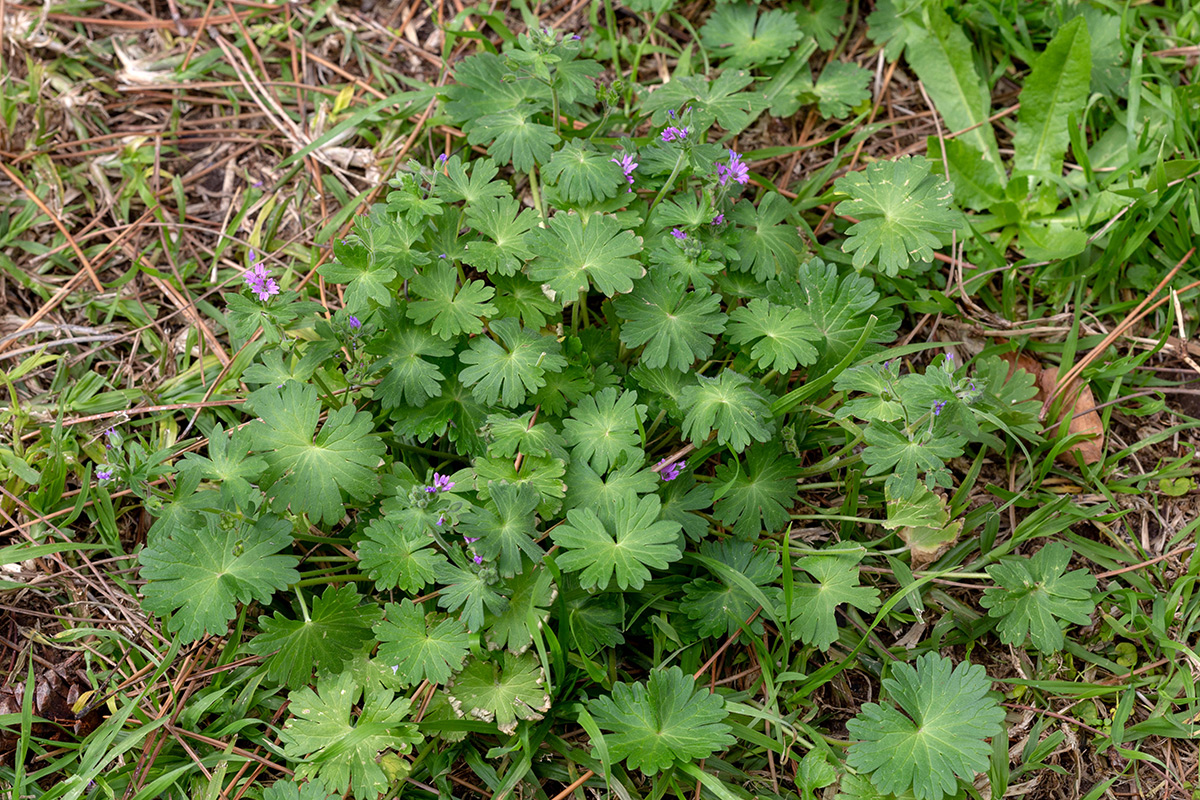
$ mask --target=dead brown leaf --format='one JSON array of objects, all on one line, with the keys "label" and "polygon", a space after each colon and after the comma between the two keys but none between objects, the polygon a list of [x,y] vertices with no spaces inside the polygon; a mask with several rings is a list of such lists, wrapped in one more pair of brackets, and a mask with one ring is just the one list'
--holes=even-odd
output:
[{"label": "dead brown leaf", "polygon": [[[1071,446],[1058,455],[1059,460],[1074,464],[1074,454],[1079,452],[1085,464],[1094,464],[1103,457],[1104,429],[1100,415],[1093,409],[1096,404],[1089,385],[1078,382],[1062,404],[1062,416],[1069,413],[1071,417],[1068,428],[1070,434],[1085,434],[1087,439]],[[1056,392],[1058,384],[1058,369],[1045,369],[1035,358],[1026,353],[1006,353],[1001,356],[1009,365],[1009,379],[1018,368],[1034,376],[1038,393],[1036,399],[1043,403]],[[1058,422],[1047,423],[1047,428],[1057,427]]]}]

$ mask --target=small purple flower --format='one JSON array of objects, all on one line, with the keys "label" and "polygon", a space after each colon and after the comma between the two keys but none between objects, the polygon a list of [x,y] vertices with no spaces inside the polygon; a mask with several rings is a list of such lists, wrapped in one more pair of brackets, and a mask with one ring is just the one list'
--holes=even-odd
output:
[{"label": "small purple flower", "polygon": [[718,180],[721,186],[726,186],[730,178],[737,183],[743,185],[749,181],[748,167],[741,160],[741,156],[733,150],[729,150],[729,165],[717,164]]},{"label": "small purple flower", "polygon": [[439,515],[439,517],[435,524],[438,526],[442,526],[445,520],[444,515]]},{"label": "small purple flower", "polygon": [[111,468],[106,469],[98,469],[95,474],[98,480],[105,481],[112,479],[114,472]]},{"label": "small purple flower", "polygon": [[259,300],[265,302],[272,296],[278,294],[280,290],[278,285],[262,262],[254,263],[252,268],[245,273],[244,278],[246,284],[250,286],[253,293],[257,295]]},{"label": "small purple flower", "polygon": [[439,255],[439,259],[445,259],[447,258],[447,254],[443,253]]},{"label": "small purple flower", "polygon": [[258,188],[260,189],[264,187],[264,184],[262,180],[257,180],[259,181],[255,181],[252,185],[254,188]]},{"label": "small purple flower", "polygon": [[663,481],[672,481],[679,477],[682,470],[686,468],[687,462],[684,460],[677,463],[673,463],[664,465],[667,459],[659,461],[660,475]]},{"label": "small purple flower", "polygon": [[945,358],[947,362],[953,364],[955,360],[954,352],[946,352]]},{"label": "small purple flower", "polygon": [[469,544],[479,541],[479,537],[470,537],[464,536],[464,541]]},{"label": "small purple flower", "polygon": [[718,213],[712,220],[711,225],[720,225],[724,223],[725,219],[725,215],[722,213]]},{"label": "small purple flower", "polygon": [[354,315],[350,315],[348,321],[349,326],[352,330],[356,330],[360,329],[362,324],[360,320]]},{"label": "small purple flower", "polygon": [[688,128],[681,128],[674,126],[669,126],[662,131],[661,136],[661,140],[665,143],[681,140],[686,138],[689,132]]},{"label": "small purple flower", "polygon": [[674,119],[675,119],[676,115],[676,111],[673,109],[668,109],[667,113],[669,118]]},{"label": "small purple flower", "polygon": [[447,154],[439,154],[437,161],[439,165],[443,165],[447,162],[448,158]]},{"label": "small purple flower", "polygon": [[939,416],[946,404],[946,401],[942,400],[934,402],[933,408],[933,412],[935,416]]},{"label": "small purple flower", "polygon": [[473,556],[473,563],[480,566],[483,562],[483,557],[477,554]]},{"label": "small purple flower", "polygon": [[682,241],[688,238],[687,233],[678,228],[674,228],[671,232],[671,235],[678,240]]},{"label": "small purple flower", "polygon": [[633,171],[640,165],[633,160],[633,155],[629,154],[624,154],[619,158],[615,158],[610,159],[611,162],[616,163],[621,167],[629,184],[634,184]]},{"label": "small purple flower", "polygon": [[455,482],[449,480],[449,477],[435,472],[433,475],[433,484],[424,488],[427,493],[434,493],[440,491],[448,491],[454,487]]},{"label": "small purple flower", "polygon": [[581,36],[577,34],[573,34],[570,38],[574,41],[580,41],[582,37]]}]

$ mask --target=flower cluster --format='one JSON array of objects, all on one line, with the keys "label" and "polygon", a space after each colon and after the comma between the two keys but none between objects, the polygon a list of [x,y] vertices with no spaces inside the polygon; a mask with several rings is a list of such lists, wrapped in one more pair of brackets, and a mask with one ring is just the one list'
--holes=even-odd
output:
[{"label": "flower cluster", "polygon": [[666,464],[667,459],[662,459],[657,466],[661,478],[665,481],[672,481],[679,477],[682,471],[688,465],[686,460],[675,463]]},{"label": "flower cluster", "polygon": [[669,126],[662,131],[661,136],[661,140],[665,143],[669,143],[678,140],[686,139],[690,130],[686,127],[682,128],[674,126]]},{"label": "flower cluster", "polygon": [[729,150],[729,165],[717,164],[718,180],[721,186],[726,186],[731,179],[738,184],[745,185],[749,180],[749,171],[747,165],[741,161],[741,156],[733,150]]},{"label": "flower cluster", "polygon": [[278,294],[280,289],[277,283],[271,276],[264,263],[256,257],[254,250],[250,250],[250,257],[252,264],[251,268],[246,271],[244,278],[246,284],[250,286],[253,293],[257,295],[259,300],[265,302],[272,296]]},{"label": "flower cluster", "polygon": [[455,483],[449,479],[449,477],[435,472],[433,475],[433,484],[426,486],[424,490],[428,493],[435,493],[439,491],[443,492],[448,491],[454,487]]},{"label": "flower cluster", "polygon": [[[610,159],[611,162],[616,163],[621,167],[630,186],[634,183],[633,172],[639,165],[638,162],[634,162],[632,154],[624,154],[619,158],[614,158]],[[632,192],[632,187],[627,190]]]}]

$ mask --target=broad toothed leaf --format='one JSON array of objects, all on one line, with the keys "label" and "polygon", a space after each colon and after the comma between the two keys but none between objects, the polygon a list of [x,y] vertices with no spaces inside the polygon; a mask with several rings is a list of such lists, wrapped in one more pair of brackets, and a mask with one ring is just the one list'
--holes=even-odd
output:
[{"label": "broad toothed leaf", "polygon": [[834,61],[824,69],[812,90],[817,99],[820,112],[825,118],[842,118],[848,116],[852,108],[872,97],[867,88],[872,73],[856,64]]},{"label": "broad toothed leaf", "polygon": [[815,344],[822,342],[823,337],[813,324],[807,312],[802,309],[779,306],[762,299],[754,299],[746,306],[738,307],[731,312],[726,337],[730,343],[738,345],[754,342],[749,352],[762,369],[788,373],[798,365],[808,365],[817,360],[819,354]]},{"label": "broad toothed leaf", "polygon": [[541,172],[548,185],[554,185],[568,202],[584,204],[615,196],[628,185],[622,168],[612,161],[611,154],[599,152],[582,140],[573,140],[557,152]]},{"label": "broad toothed leaf", "polygon": [[1090,616],[1096,607],[1091,595],[1097,584],[1095,576],[1084,570],[1066,571],[1072,552],[1061,543],[1049,543],[1031,558],[1006,558],[986,569],[997,585],[986,589],[980,604],[989,610],[989,616],[1000,619],[998,626],[1000,639],[1006,644],[1021,646],[1028,635],[1037,649],[1047,654],[1061,651],[1065,642],[1059,619],[1079,625],[1091,624]]},{"label": "broad toothed leaf", "polygon": [[373,520],[366,530],[366,538],[357,545],[361,568],[375,581],[376,589],[383,590],[397,588],[410,593],[416,593],[434,580],[436,567],[445,561],[443,556],[431,547],[434,541],[422,531],[403,528],[392,519],[383,517]]},{"label": "broad toothed leaf", "polygon": [[713,483],[721,488],[721,497],[716,503],[715,514],[722,523],[731,526],[735,535],[744,539],[755,539],[764,531],[772,534],[783,530],[790,523],[790,512],[798,495],[797,478],[799,465],[794,458],[783,453],[777,442],[752,446],[746,453],[744,462],[723,463],[717,469]]},{"label": "broad toothed leaf", "polygon": [[290,693],[288,709],[292,715],[281,731],[284,754],[297,765],[295,778],[311,780],[340,796],[351,790],[356,800],[373,800],[388,788],[389,780],[379,763],[379,756],[385,752],[406,753],[423,738],[414,725],[404,722],[410,707],[408,700],[382,688],[372,687],[366,690],[360,710],[355,714],[356,705],[363,691],[347,671],[334,677],[318,681],[316,691],[306,687]]},{"label": "broad toothed leaf", "polygon": [[380,357],[372,367],[372,374],[383,376],[374,392],[385,408],[422,407],[427,401],[440,395],[445,377],[438,365],[429,359],[443,358],[453,355],[453,346],[430,332],[427,327],[414,325],[402,312],[392,308],[383,316],[383,331],[368,341],[367,352]]},{"label": "broad toothed leaf", "polygon": [[524,572],[509,581],[511,595],[508,605],[499,615],[487,615],[485,638],[490,649],[504,648],[515,654],[522,654],[533,642],[533,631],[549,618],[549,609],[557,596],[557,590],[547,569],[529,565]]},{"label": "broad toothed leaf", "polygon": [[442,200],[448,203],[464,201],[468,214],[477,206],[499,199],[512,199],[512,187],[504,180],[494,180],[499,171],[494,162],[485,158],[476,159],[465,165],[459,156],[455,155],[448,159],[444,167],[445,173],[436,179],[434,190]]},{"label": "broad toothed leaf", "polygon": [[675,665],[667,669],[653,669],[645,683],[614,683],[611,696],[602,696],[591,701],[588,707],[598,726],[609,732],[603,737],[613,761],[625,760],[629,767],[653,775],[672,766],[678,761],[689,763],[703,759],[734,744],[735,740],[724,720],[727,714],[722,698],[702,687],[696,687],[694,679]]},{"label": "broad toothed leaf", "polygon": [[579,579],[584,588],[605,590],[613,583],[622,590],[641,588],[650,577],[649,568],[663,569],[680,558],[679,541],[680,525],[676,522],[658,519],[661,505],[657,496],[649,495],[638,499],[631,495],[617,503],[612,512],[599,514],[591,508],[575,508],[567,512],[567,522],[551,530],[552,539],[565,551],[557,557],[557,564],[566,572],[580,572]]},{"label": "broad toothed leaf", "polygon": [[275,592],[298,580],[297,558],[279,553],[292,544],[292,525],[269,514],[252,525],[241,521],[227,524],[218,515],[205,513],[203,529],[180,531],[173,535],[158,538],[154,545],[142,549],[138,554],[142,577],[148,581],[143,590],[145,609],[160,616],[170,615],[167,630],[179,633],[183,642],[192,642],[208,634],[225,636],[229,621],[236,616],[235,602],[269,602]]},{"label": "broad toothed leaf", "polygon": [[470,649],[472,638],[461,621],[439,614],[425,614],[421,606],[406,600],[399,603],[386,603],[385,608],[386,619],[375,626],[375,634],[380,644],[377,658],[392,667],[398,677],[409,687],[426,679],[434,684],[443,684],[461,667]]},{"label": "broad toothed leaf", "polygon": [[529,267],[529,278],[544,283],[562,305],[575,301],[592,284],[607,297],[627,293],[633,288],[633,281],[645,274],[645,269],[633,256],[642,251],[641,239],[623,228],[614,217],[601,214],[583,215],[574,213],[559,212],[552,217],[547,227],[538,229],[533,234],[532,250],[539,257]]},{"label": "broad toothed leaf", "polygon": [[289,508],[296,513],[307,513],[314,522],[335,523],[347,514],[343,494],[362,502],[371,499],[379,487],[375,469],[385,449],[383,441],[373,433],[374,426],[369,413],[359,412],[350,404],[329,412],[325,424],[317,431],[321,407],[316,386],[288,383],[281,389],[266,387],[251,394],[253,409],[260,419],[250,426],[256,449],[269,464],[261,481],[276,508]]},{"label": "broad toothed leaf", "polygon": [[983,667],[964,662],[955,667],[950,660],[936,653],[927,653],[918,658],[916,668],[904,663],[894,663],[891,676],[881,683],[896,706],[867,703],[847,725],[851,736],[859,740],[849,747],[847,764],[860,773],[871,773],[871,781],[881,791],[893,793],[911,789],[918,800],[938,800],[957,791],[959,777],[969,781],[988,768],[992,747],[984,740],[1002,733],[1003,708],[987,696],[991,683]]},{"label": "broad toothed leaf", "polygon": [[490,323],[491,332],[498,338],[498,342],[487,336],[479,336],[472,339],[470,348],[461,354],[460,360],[469,366],[460,373],[460,378],[465,385],[473,387],[473,394],[478,401],[490,405],[495,405],[498,401],[505,407],[514,408],[524,402],[528,393],[532,393],[545,384],[544,373],[560,371],[568,364],[561,354],[561,345],[555,339],[521,327],[515,319],[499,319]]},{"label": "broad toothed leaf", "polygon": [[753,441],[767,441],[774,429],[773,419],[767,402],[752,386],[752,380],[726,368],[715,378],[696,375],[697,385],[685,387],[681,393],[680,406],[687,411],[682,427],[684,435],[699,448],[715,428],[717,442],[722,445],[728,444],[739,453]]},{"label": "broad toothed leaf", "polygon": [[551,127],[532,121],[531,117],[539,110],[538,106],[526,105],[514,107],[478,118],[468,132],[468,142],[473,145],[486,145],[490,156],[500,165],[511,164],[516,171],[528,173],[536,164],[546,164],[554,153],[553,146],[561,139]]},{"label": "broad toothed leaf", "polygon": [[742,91],[755,80],[749,72],[726,69],[712,83],[700,76],[677,77],[650,93],[643,102],[643,110],[652,113],[652,123],[656,126],[666,125],[669,118],[666,111],[678,109],[690,104],[693,109],[692,121],[699,130],[707,129],[715,121],[728,132],[736,134],[748,127],[769,105],[760,92]]},{"label": "broad toothed leaf", "polygon": [[246,648],[254,654],[268,655],[266,662],[268,678],[282,681],[291,688],[299,688],[309,684],[315,666],[320,676],[335,673],[372,639],[371,627],[379,615],[376,604],[360,605],[361,598],[352,584],[337,588],[329,586],[321,596],[312,598],[311,608],[298,619],[290,619],[278,612],[271,616],[260,616],[258,625],[262,632],[250,641]]},{"label": "broad toothed leaf", "polygon": [[506,651],[497,657],[472,659],[447,690],[457,715],[495,723],[501,732],[512,735],[521,720],[538,720],[550,707],[550,698],[545,690],[543,673],[536,658],[528,654],[518,656]]},{"label": "broad toothed leaf", "polygon": [[496,314],[496,307],[488,302],[494,296],[494,289],[480,281],[466,281],[461,288],[457,286],[457,270],[443,259],[410,281],[410,288],[413,294],[424,299],[410,302],[406,315],[420,325],[432,323],[431,330],[433,334],[448,341],[463,333],[474,335],[480,333],[483,328],[481,317],[490,317]]},{"label": "broad toothed leaf", "polygon": [[544,556],[542,549],[533,541],[536,534],[534,515],[540,500],[537,490],[529,484],[514,485],[504,482],[490,482],[487,487],[490,498],[483,508],[474,508],[463,516],[459,532],[472,539],[477,539],[473,546],[477,553],[486,560],[495,562],[501,575],[511,577],[521,571],[523,554],[536,563]]},{"label": "broad toothed leaf", "polygon": [[[700,578],[685,586],[685,602],[683,606],[688,616],[695,621],[701,634],[708,637],[737,636],[745,623],[759,607],[759,600],[739,584],[730,581],[717,571],[712,578]],[[778,605],[782,598],[782,591],[777,585],[781,572],[778,555],[765,548],[756,548],[752,542],[728,539],[720,542],[703,541],[700,548],[700,554],[720,563],[760,588],[769,601]],[[760,617],[749,626],[753,633],[760,634],[764,628]]]},{"label": "broad toothed leaf", "polygon": [[606,472],[622,452],[640,452],[641,439],[639,432],[641,424],[646,421],[647,406],[637,403],[638,393],[631,391],[618,394],[616,389],[609,387],[595,395],[583,398],[571,412],[571,418],[563,422],[563,435],[575,458],[589,462],[593,469],[601,473]]},{"label": "broad toothed leaf", "polygon": [[466,223],[490,239],[473,241],[464,246],[463,261],[473,267],[504,276],[513,276],[519,271],[524,263],[534,256],[529,248],[530,238],[529,233],[537,223],[537,212],[532,209],[521,210],[519,202],[511,197],[485,198],[466,207]]},{"label": "broad toothed leaf", "polygon": [[836,213],[860,220],[848,229],[842,250],[853,255],[853,266],[860,271],[873,264],[883,273],[893,277],[917,263],[927,263],[933,260],[933,252],[959,223],[959,214],[952,208],[953,190],[949,183],[930,173],[932,163],[923,157],[905,157],[892,161],[875,162],[861,172],[852,173],[835,181],[835,188],[851,198],[838,204]]},{"label": "broad toothed leaf", "polygon": [[720,310],[720,296],[708,291],[686,292],[682,282],[651,275],[638,283],[632,294],[620,296],[614,304],[622,320],[620,339],[628,347],[634,348],[645,345],[640,364],[652,369],[668,366],[682,372],[688,371],[695,361],[708,358],[714,350],[713,334],[720,334],[725,328],[726,317]]},{"label": "broad toothed leaf", "polygon": [[738,252],[741,258],[736,265],[737,271],[751,271],[757,280],[765,282],[780,273],[791,274],[799,263],[799,256],[805,250],[795,225],[784,221],[794,212],[788,201],[779,194],[770,193],[756,207],[748,200],[740,201],[730,215],[730,220],[739,226]]},{"label": "broad toothed leaf", "polygon": [[871,316],[876,316],[876,322],[866,345],[860,352],[863,357],[881,350],[880,344],[891,342],[900,319],[888,309],[878,309],[880,298],[870,278],[851,273],[840,277],[836,266],[814,258],[800,266],[798,283],[788,286],[772,283],[771,302],[798,307],[807,311],[816,330],[824,336],[824,345],[818,347],[821,357],[809,368],[809,374],[820,375],[843,359],[859,340]]},{"label": "broad toothed leaf", "polygon": [[437,581],[445,585],[438,600],[438,605],[452,612],[461,609],[460,618],[469,631],[478,631],[484,624],[484,606],[493,613],[500,613],[507,605],[508,599],[501,594],[496,589],[480,571],[460,567],[444,561],[437,566]]},{"label": "broad toothed leaf", "polygon": [[798,580],[794,585],[790,614],[794,631],[804,643],[814,645],[825,652],[838,637],[836,610],[839,605],[848,604],[866,612],[872,612],[879,607],[879,591],[873,587],[860,586],[858,563],[863,552],[859,549],[803,557],[795,565],[812,577],[811,581]]},{"label": "broad toothed leaf", "polygon": [[845,26],[843,18],[847,12],[847,0],[805,0],[802,6],[794,4],[788,7],[795,16],[799,28],[815,38],[820,49],[828,51],[833,49],[837,38],[842,32]]},{"label": "broad toothed leaf", "polygon": [[486,116],[515,108],[527,100],[543,100],[548,103],[551,98],[551,88],[538,80],[505,80],[510,71],[506,66],[504,57],[491,53],[479,53],[466,58],[455,65],[454,82],[443,87],[440,92],[447,100],[444,107],[451,119],[469,132]]},{"label": "broad toothed leaf", "polygon": [[258,456],[249,456],[252,444],[244,428],[236,428],[231,435],[227,435],[223,426],[218,423],[209,431],[207,457],[192,453],[185,453],[182,461],[178,465],[181,478],[191,478],[197,481],[208,480],[218,485],[223,493],[229,496],[243,509],[247,506],[252,493],[256,493],[250,481],[256,480],[266,466],[265,460]]},{"label": "broad toothed leaf", "polygon": [[792,12],[782,9],[760,11],[756,6],[748,4],[726,4],[718,7],[700,31],[704,47],[715,59],[725,59],[725,69],[740,69],[773,64],[783,60],[803,36]]}]

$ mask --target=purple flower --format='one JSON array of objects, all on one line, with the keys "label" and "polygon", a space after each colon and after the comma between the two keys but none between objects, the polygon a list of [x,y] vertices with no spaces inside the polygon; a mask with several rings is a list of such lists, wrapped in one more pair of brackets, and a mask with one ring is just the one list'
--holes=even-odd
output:
[{"label": "purple flower", "polygon": [[678,228],[675,228],[671,231],[671,235],[678,240],[684,240],[688,238],[687,233]]},{"label": "purple flower", "polygon": [[574,34],[570,38],[575,41],[580,41],[582,37],[580,35]]},{"label": "purple flower", "polygon": [[729,165],[717,164],[718,179],[721,186],[726,186],[730,179],[741,185],[746,184],[749,180],[748,168],[741,160],[741,156],[733,150],[729,150]]},{"label": "purple flower", "polygon": [[473,562],[477,565],[481,565],[483,562],[483,557],[477,554],[473,556]]},{"label": "purple flower", "polygon": [[667,113],[669,118],[674,119],[676,116],[676,111],[673,109],[668,109]]},{"label": "purple flower", "polygon": [[437,161],[439,165],[443,165],[448,161],[448,156],[444,153],[439,155]]},{"label": "purple flower", "polygon": [[445,259],[447,258],[447,254],[443,253],[439,255],[439,259]]},{"label": "purple flower", "polygon": [[661,136],[661,140],[666,143],[684,139],[686,138],[689,132],[687,128],[681,128],[674,126],[669,126],[662,131]]},{"label": "purple flower", "polygon": [[432,485],[426,486],[424,490],[428,493],[434,493],[440,491],[449,491],[456,483],[449,480],[449,477],[435,472],[433,475],[433,481]]},{"label": "purple flower", "polygon": [[935,416],[941,415],[940,414],[946,405],[946,401],[942,400],[934,402],[933,408],[933,412]]},{"label": "purple flower", "polygon": [[360,329],[362,324],[360,320],[354,315],[350,315],[348,321],[349,327],[354,330]]},{"label": "purple flower", "polygon": [[98,469],[95,474],[98,480],[105,481],[109,480],[113,477],[114,471],[110,468],[106,469]]},{"label": "purple flower", "polygon": [[660,477],[665,481],[671,481],[680,476],[682,470],[686,468],[687,462],[684,460],[677,463],[673,463],[664,465],[667,459],[663,459],[658,464]]},{"label": "purple flower", "polygon": [[634,180],[632,172],[640,165],[633,160],[633,155],[629,154],[624,154],[619,158],[614,158],[610,159],[611,162],[616,163],[621,167],[629,184],[633,184]]},{"label": "purple flower", "polygon": [[260,189],[264,187],[264,184],[262,180],[257,180],[259,181],[256,181],[251,185],[255,188],[260,188]]},{"label": "purple flower", "polygon": [[262,261],[254,264],[252,268],[245,273],[244,279],[246,283],[257,296],[260,301],[266,301],[272,296],[278,294],[280,290],[278,285],[270,275]]},{"label": "purple flower", "polygon": [[712,220],[711,225],[720,225],[724,223],[725,219],[725,215],[722,213],[718,213]]},{"label": "purple flower", "polygon": [[469,544],[479,541],[479,537],[470,537],[464,536],[464,541]]}]

